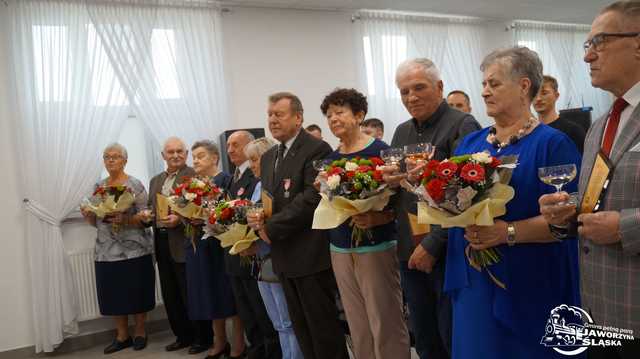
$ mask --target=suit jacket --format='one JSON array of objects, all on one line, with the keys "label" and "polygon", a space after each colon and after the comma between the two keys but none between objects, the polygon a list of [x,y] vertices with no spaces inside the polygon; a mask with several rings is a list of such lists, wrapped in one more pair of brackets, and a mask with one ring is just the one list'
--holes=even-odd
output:
[{"label": "suit jacket", "polygon": [[[184,234],[184,226],[181,224],[173,228],[167,228],[170,252],[173,260],[178,263],[185,263],[184,244],[187,239]],[[157,201],[156,194],[161,193],[164,182],[167,176],[167,172],[163,172],[153,177],[150,181],[148,206],[153,211],[154,217],[156,214],[156,205]],[[173,188],[181,184],[184,177],[191,177],[195,175],[195,171],[190,167],[186,166],[178,171],[176,179],[173,184]],[[154,231],[157,231],[155,217],[152,223]]]},{"label": "suit jacket", "polygon": [[[251,199],[255,187],[259,180],[253,173],[251,169],[247,168],[237,182],[230,181],[227,190],[231,198],[235,199],[239,198],[246,199]],[[236,277],[251,278],[251,267],[245,264],[241,264],[241,257],[238,255],[230,255],[229,253],[230,247],[225,250],[225,271],[230,275]]]},{"label": "suit jacket", "polygon": [[[599,324],[634,330],[635,334],[640,332],[640,152],[629,150],[640,143],[640,105],[632,114],[629,120],[618,136],[611,152],[610,158],[614,166],[612,178],[604,197],[601,207],[601,211],[620,211],[620,229],[622,236],[621,242],[610,245],[600,245],[581,239],[580,246],[581,282],[583,305],[591,310],[595,321]],[[586,137],[579,188],[580,197],[584,193],[597,153],[600,147],[608,114],[593,123]]]},{"label": "suit jacket", "polygon": [[[271,259],[275,272],[289,278],[305,276],[329,269],[330,265],[329,247],[327,231],[312,230],[311,226],[314,212],[320,200],[320,196],[313,185],[317,173],[312,164],[313,160],[326,158],[332,151],[331,147],[325,142],[310,135],[305,131],[301,130],[282,161],[278,166],[278,170],[274,174],[274,166],[277,155],[277,145],[264,153],[261,159],[261,170],[262,190],[270,193],[273,197],[273,214],[265,223],[265,229],[272,243]],[[289,183],[289,197],[285,197],[285,185]]]}]

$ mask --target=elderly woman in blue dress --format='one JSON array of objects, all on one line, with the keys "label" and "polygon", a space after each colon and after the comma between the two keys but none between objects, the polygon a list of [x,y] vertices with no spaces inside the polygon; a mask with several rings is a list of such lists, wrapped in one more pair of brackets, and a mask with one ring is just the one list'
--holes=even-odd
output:
[{"label": "elderly woman in blue dress", "polygon": [[[540,342],[552,310],[561,305],[579,305],[578,256],[576,238],[556,241],[540,212],[537,199],[543,194],[554,191],[552,187],[541,182],[537,174],[538,168],[564,164],[580,164],[581,160],[575,144],[564,134],[537,121],[530,111],[531,103],[542,83],[542,63],[535,52],[523,47],[492,51],[482,62],[483,80],[483,96],[489,116],[496,120],[494,125],[466,136],[455,151],[456,155],[468,154],[485,151],[496,157],[518,155],[518,166],[514,169],[510,183],[516,195],[507,205],[506,214],[496,219],[494,226],[473,226],[449,229],[445,282],[445,290],[451,295],[453,307],[453,328],[452,357],[456,359],[477,358],[506,358],[532,359],[565,357]],[[466,246],[476,249],[497,248],[501,255],[500,261],[486,269],[473,267],[465,253]],[[577,180],[565,187],[570,192],[575,191]]]},{"label": "elderly woman in blue dress", "polygon": [[[147,340],[145,329],[146,313],[155,308],[155,272],[152,259],[153,245],[152,239],[146,234],[142,221],[146,219],[147,192],[141,182],[124,171],[127,161],[127,151],[122,145],[115,143],[106,147],[103,153],[104,164],[109,176],[96,184],[96,189],[100,186],[125,186],[133,191],[135,202],[131,207],[123,212],[109,214],[102,218],[97,218],[95,214],[82,207],[82,213],[88,223],[97,228],[97,235],[95,249],[95,266],[97,295],[101,315],[114,316],[117,334],[112,343],[104,349],[104,353],[109,354],[133,346],[134,351],[146,348]],[[133,340],[128,331],[128,315],[134,315],[135,321]]]}]

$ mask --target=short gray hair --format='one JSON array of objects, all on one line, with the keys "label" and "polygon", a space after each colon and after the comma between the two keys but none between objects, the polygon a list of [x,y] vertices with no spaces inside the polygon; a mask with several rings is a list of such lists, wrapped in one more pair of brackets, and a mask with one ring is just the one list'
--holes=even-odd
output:
[{"label": "short gray hair", "polygon": [[235,131],[230,135],[241,134],[246,137],[248,142],[255,140],[255,136],[250,132],[246,130],[239,130]]},{"label": "short gray hair", "polygon": [[126,148],[122,145],[116,142],[115,142],[108,144],[103,151],[103,155],[104,154],[109,151],[116,150],[114,151],[119,151],[122,157],[126,160],[128,159],[128,154]]},{"label": "short gray hair", "polygon": [[192,152],[196,149],[201,147],[205,149],[210,155],[214,155],[218,157],[218,161],[220,158],[220,152],[218,147],[214,141],[208,140],[203,140],[197,141],[192,145],[191,150]]},{"label": "short gray hair", "polygon": [[636,25],[635,27],[640,26],[640,1],[617,1],[607,6],[600,11],[599,15],[609,12],[615,12],[623,16],[623,24],[627,26],[632,25]]},{"label": "short gray hair", "polygon": [[252,141],[244,148],[244,152],[247,157],[251,157],[253,155],[260,157],[272,147],[278,143],[274,140],[266,137],[262,137]]},{"label": "short gray hair", "polygon": [[498,64],[506,66],[505,73],[514,80],[518,80],[522,78],[528,78],[531,83],[528,95],[531,101],[535,98],[543,82],[543,65],[537,53],[526,47],[514,47],[495,50],[484,58],[480,67],[480,71],[484,71],[493,64]]},{"label": "short gray hair", "polygon": [[417,66],[422,68],[428,78],[432,80],[433,84],[441,80],[440,72],[434,63],[430,59],[424,58],[414,58],[405,61],[401,63],[398,67],[396,71],[396,81],[399,75],[412,68]]}]

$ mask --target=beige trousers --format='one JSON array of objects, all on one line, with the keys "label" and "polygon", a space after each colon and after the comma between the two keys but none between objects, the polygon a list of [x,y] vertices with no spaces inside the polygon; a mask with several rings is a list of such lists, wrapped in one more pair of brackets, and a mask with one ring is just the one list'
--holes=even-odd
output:
[{"label": "beige trousers", "polygon": [[403,318],[402,305],[402,296],[396,248],[393,247],[383,251],[366,253],[341,253],[331,252],[332,264],[351,334],[355,359],[410,359],[410,345],[407,327]]}]

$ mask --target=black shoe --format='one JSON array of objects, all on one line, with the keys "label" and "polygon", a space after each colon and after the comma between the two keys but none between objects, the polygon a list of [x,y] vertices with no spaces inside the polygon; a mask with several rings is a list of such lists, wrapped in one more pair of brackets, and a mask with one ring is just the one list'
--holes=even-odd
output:
[{"label": "black shoe", "polygon": [[213,355],[208,355],[204,358],[207,359],[221,359],[226,357],[231,358],[230,353],[231,348],[229,343],[226,343],[224,349],[220,352],[217,353]]},{"label": "black shoe", "polygon": [[187,347],[190,347],[191,344],[189,343],[185,343],[177,341],[173,343],[166,346],[165,349],[168,352],[176,351]]},{"label": "black shoe", "polygon": [[247,358],[247,356],[248,352],[246,346],[245,348],[241,354],[237,356],[232,356],[229,354],[228,353],[228,358],[231,359],[243,359]]},{"label": "black shoe", "polygon": [[129,337],[124,341],[118,341],[116,337],[111,344],[104,349],[104,354],[110,354],[124,349],[132,346],[133,345],[133,341],[131,337]]},{"label": "black shoe", "polygon": [[188,354],[198,354],[208,350],[209,346],[208,345],[196,344],[192,344],[189,349],[188,352]]},{"label": "black shoe", "polygon": [[144,337],[140,336],[138,336],[134,337],[133,342],[133,350],[137,351],[142,350],[145,348],[146,348],[147,344],[148,337],[145,335]]}]

